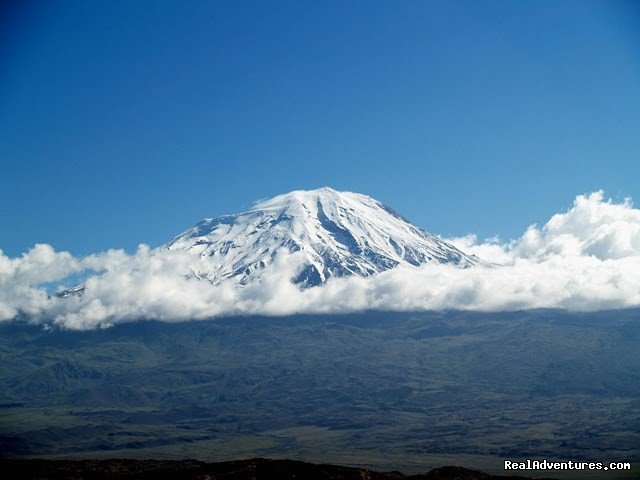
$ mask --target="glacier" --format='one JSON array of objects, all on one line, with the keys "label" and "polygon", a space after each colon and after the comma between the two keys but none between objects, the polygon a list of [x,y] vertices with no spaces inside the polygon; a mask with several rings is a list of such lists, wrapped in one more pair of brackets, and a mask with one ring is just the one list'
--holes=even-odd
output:
[{"label": "glacier", "polygon": [[391,208],[366,195],[324,187],[316,190],[297,190],[257,203],[247,212],[204,219],[163,246],[167,249],[185,251],[199,258],[192,268],[193,275],[217,283],[233,277],[241,284],[249,283],[258,278],[273,263],[281,252],[296,253],[303,258],[302,267],[293,282],[308,287],[317,286],[332,278],[352,275],[367,276],[402,265],[418,266],[427,263],[451,264],[466,267],[483,263],[478,257],[466,254],[446,241],[415,226]]}]

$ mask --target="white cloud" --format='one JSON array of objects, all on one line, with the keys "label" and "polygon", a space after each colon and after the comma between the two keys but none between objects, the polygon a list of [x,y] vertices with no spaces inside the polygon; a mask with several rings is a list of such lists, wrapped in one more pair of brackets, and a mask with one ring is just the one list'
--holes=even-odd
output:
[{"label": "white cloud", "polygon": [[534,224],[529,227],[520,239],[502,244],[496,237],[478,245],[475,235],[449,240],[469,253],[474,253],[487,260],[502,264],[512,263],[519,258],[527,258],[542,262],[555,256],[569,257],[584,256],[593,256],[601,260],[621,259],[640,255],[640,210],[634,208],[630,199],[626,199],[620,203],[616,203],[611,200],[604,200],[604,191],[597,191],[587,195],[577,196],[571,209],[564,213],[556,214],[540,229]]},{"label": "white cloud", "polygon": [[[492,311],[537,308],[561,308],[585,311],[640,306],[640,212],[628,199],[620,203],[607,200],[601,191],[577,197],[568,212],[554,215],[542,228],[532,224],[520,238],[505,243],[494,237],[480,243],[474,235],[449,240],[459,247],[497,265],[493,267],[460,268],[443,265],[427,265],[418,268],[402,267],[367,278],[355,277],[333,279],[320,287],[301,290],[290,282],[300,264],[299,256],[281,254],[271,270],[266,271],[258,282],[238,289],[232,280],[216,286],[186,275],[192,267],[193,258],[181,252],[152,249],[143,245],[131,256],[122,250],[113,250],[78,259],[66,252],[57,252],[49,245],[37,245],[19,258],[9,258],[0,252],[0,320],[9,320],[21,315],[32,322],[53,323],[65,328],[89,329],[142,318],[176,321],[246,313],[276,315],[304,312],[344,312],[368,309],[408,310],[461,309]],[[90,271],[83,295],[64,298],[47,295],[44,283],[62,282],[68,275]]]}]

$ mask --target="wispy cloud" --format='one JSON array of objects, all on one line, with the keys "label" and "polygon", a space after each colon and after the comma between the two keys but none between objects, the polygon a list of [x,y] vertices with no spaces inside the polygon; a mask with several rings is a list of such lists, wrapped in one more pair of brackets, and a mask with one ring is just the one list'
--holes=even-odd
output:
[{"label": "wispy cloud", "polygon": [[[274,265],[255,283],[239,288],[230,280],[216,286],[188,275],[193,265],[193,257],[183,252],[154,249],[141,245],[133,255],[117,249],[77,259],[67,252],[56,252],[50,245],[37,245],[17,259],[0,254],[0,320],[23,318],[31,322],[53,324],[72,329],[90,329],[143,318],[178,321],[244,313],[274,315],[308,312],[344,312],[367,309],[403,310],[458,309],[493,311],[536,308],[561,308],[585,311],[640,306],[640,212],[628,199],[619,203],[606,199],[602,191],[576,197],[569,211],[554,215],[544,226],[531,225],[520,238],[504,242],[496,238],[480,241],[473,235],[448,240],[462,249],[498,265],[465,268],[443,265],[397,268],[368,278],[354,277],[334,279],[319,287],[301,290],[289,281],[301,265],[298,255],[281,254]],[[83,295],[64,298],[48,295],[44,284],[59,282],[78,272],[88,272]]]}]

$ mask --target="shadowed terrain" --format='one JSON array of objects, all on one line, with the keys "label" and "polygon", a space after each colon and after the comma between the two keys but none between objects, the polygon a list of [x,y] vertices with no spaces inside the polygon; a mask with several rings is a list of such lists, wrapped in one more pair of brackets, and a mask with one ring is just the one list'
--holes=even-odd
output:
[{"label": "shadowed terrain", "polygon": [[[272,318],[231,318],[175,324],[144,321],[92,332],[50,331],[15,323],[0,326],[0,451],[10,457],[105,458],[152,458],[218,461],[254,457],[286,458],[416,473],[451,464],[502,474],[502,462],[509,458],[639,462],[640,451],[640,314],[635,310],[581,314],[551,311],[504,313],[368,313],[345,315],[313,315]],[[584,476],[564,474],[562,478],[589,478]]]},{"label": "shadowed terrain", "polygon": [[0,461],[0,466],[7,480],[24,480],[36,478],[44,480],[81,480],[88,479],[97,480],[136,479],[235,480],[287,480],[291,479],[320,480],[526,480],[526,477],[514,476],[495,476],[457,467],[444,467],[433,470],[425,474],[407,475],[397,472],[382,472],[331,465],[322,465],[286,460],[251,459],[228,462],[208,463],[193,460],[173,461],[145,460],[59,461],[38,460]]}]

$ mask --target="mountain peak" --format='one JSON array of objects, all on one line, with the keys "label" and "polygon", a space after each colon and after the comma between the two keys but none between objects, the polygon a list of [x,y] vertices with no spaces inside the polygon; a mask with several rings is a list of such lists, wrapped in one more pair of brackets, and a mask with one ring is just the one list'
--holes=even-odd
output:
[{"label": "mountain peak", "polygon": [[367,276],[401,265],[419,265],[430,262],[469,265],[479,263],[476,258],[465,254],[453,246],[413,225],[392,209],[371,197],[358,193],[337,191],[328,186],[313,190],[297,190],[258,202],[248,212],[203,220],[167,244],[167,248],[187,251],[201,258],[193,274],[216,283],[226,278],[236,278],[244,284],[257,276],[274,261],[279,251],[301,252],[305,260],[303,269],[294,281],[310,286],[318,285],[332,277],[354,275]]},{"label": "mountain peak", "polygon": [[296,190],[268,199],[259,201],[255,204],[253,209],[259,209],[276,208],[281,206],[299,203],[300,204],[310,204],[318,201],[325,202],[336,202],[342,199],[358,197],[369,198],[364,195],[343,191],[338,191],[327,186],[311,190]]}]

